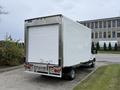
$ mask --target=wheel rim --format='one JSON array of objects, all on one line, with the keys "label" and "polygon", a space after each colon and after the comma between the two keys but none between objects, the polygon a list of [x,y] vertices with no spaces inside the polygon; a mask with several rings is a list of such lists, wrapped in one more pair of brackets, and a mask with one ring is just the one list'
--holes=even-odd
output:
[{"label": "wheel rim", "polygon": [[71,72],[71,78],[74,78],[75,76],[75,71],[73,69]]}]

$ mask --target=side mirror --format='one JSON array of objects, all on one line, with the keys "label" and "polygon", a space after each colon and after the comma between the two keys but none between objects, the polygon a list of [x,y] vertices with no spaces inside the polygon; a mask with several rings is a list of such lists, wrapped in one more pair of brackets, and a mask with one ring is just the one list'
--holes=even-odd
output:
[{"label": "side mirror", "polygon": [[93,49],[92,52],[92,54],[97,54],[97,50],[95,49]]}]

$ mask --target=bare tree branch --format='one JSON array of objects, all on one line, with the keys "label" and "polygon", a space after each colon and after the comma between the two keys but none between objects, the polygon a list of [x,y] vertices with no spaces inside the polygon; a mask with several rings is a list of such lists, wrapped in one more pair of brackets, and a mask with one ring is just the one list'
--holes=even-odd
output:
[{"label": "bare tree branch", "polygon": [[0,14],[8,14],[8,12],[4,11],[2,6],[0,6]]}]

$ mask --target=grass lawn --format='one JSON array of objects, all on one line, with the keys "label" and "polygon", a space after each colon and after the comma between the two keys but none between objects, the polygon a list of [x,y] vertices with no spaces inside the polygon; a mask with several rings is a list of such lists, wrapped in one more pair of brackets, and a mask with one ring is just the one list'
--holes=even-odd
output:
[{"label": "grass lawn", "polygon": [[114,65],[109,65],[101,67],[100,68],[95,71],[97,72],[95,72],[85,80],[81,83],[76,86],[73,90],[120,90],[120,64],[112,64]]},{"label": "grass lawn", "polygon": [[98,53],[102,53],[111,54],[120,54],[120,51],[98,51]]}]

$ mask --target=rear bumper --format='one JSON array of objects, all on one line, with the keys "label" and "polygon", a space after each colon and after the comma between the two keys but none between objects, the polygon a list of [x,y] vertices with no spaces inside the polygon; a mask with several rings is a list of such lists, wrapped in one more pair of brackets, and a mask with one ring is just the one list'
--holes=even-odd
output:
[{"label": "rear bumper", "polygon": [[30,64],[28,63],[24,65],[25,69],[25,72],[30,73],[43,75],[57,77],[62,77],[62,67],[51,65],[35,64]]},{"label": "rear bumper", "polygon": [[61,75],[57,75],[51,74],[41,73],[30,71],[26,71],[28,70],[24,71],[27,73],[34,74],[43,75],[48,76],[57,77],[61,78],[62,76]]}]

